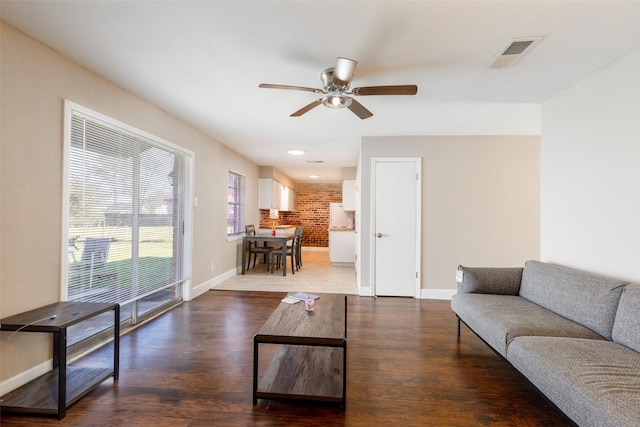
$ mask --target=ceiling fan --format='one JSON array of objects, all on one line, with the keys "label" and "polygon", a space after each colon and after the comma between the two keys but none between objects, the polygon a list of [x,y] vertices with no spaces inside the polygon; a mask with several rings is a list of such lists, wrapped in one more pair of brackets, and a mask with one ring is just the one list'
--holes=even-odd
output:
[{"label": "ceiling fan", "polygon": [[323,84],[323,89],[296,86],[260,83],[259,88],[285,89],[305,91],[325,94],[322,98],[315,100],[289,116],[298,117],[321,104],[329,108],[348,108],[361,119],[372,117],[372,113],[351,96],[388,95],[416,95],[418,86],[413,85],[372,86],[358,87],[349,92],[349,85],[358,61],[338,56],[335,67],[325,69],[321,74],[321,80]]}]

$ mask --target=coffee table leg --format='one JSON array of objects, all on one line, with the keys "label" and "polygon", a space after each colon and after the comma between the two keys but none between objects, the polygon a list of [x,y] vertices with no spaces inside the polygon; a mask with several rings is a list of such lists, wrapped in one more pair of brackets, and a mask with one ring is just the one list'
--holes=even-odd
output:
[{"label": "coffee table leg", "polygon": [[254,350],[253,373],[253,405],[255,406],[257,403],[256,393],[257,389],[258,379],[257,380],[258,374],[258,343],[254,336]]},{"label": "coffee table leg", "polygon": [[344,343],[343,348],[343,393],[342,402],[343,410],[346,410],[346,380],[347,376],[346,372],[347,364],[347,347],[346,343]]}]

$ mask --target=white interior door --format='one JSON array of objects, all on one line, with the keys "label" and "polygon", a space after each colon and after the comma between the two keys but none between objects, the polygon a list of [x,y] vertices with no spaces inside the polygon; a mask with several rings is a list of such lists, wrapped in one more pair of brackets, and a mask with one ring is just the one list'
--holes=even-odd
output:
[{"label": "white interior door", "polygon": [[420,228],[419,224],[420,212],[420,159],[410,158],[372,159],[373,187],[373,230],[374,264],[373,268],[375,296],[402,296],[419,297],[420,284],[419,277]]}]

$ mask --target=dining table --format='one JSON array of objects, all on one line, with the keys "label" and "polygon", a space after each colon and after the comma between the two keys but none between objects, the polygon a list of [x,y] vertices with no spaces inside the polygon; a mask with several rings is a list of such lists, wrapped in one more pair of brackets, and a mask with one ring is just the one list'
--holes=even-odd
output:
[{"label": "dining table", "polygon": [[295,228],[290,229],[277,230],[275,235],[270,231],[266,232],[262,231],[258,232],[251,236],[247,235],[243,236],[242,255],[242,267],[241,274],[244,275],[246,271],[246,255],[250,242],[262,242],[263,245],[268,245],[271,243],[279,243],[282,248],[278,248],[276,244],[274,251],[281,250],[283,263],[282,275],[286,277],[287,265],[287,242],[293,240]]}]

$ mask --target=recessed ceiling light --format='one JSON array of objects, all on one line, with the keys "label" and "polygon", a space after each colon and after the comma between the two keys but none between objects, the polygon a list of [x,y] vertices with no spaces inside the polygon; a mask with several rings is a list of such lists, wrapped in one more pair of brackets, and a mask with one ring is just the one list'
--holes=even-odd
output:
[{"label": "recessed ceiling light", "polygon": [[293,150],[288,150],[288,154],[293,155],[303,155],[305,152],[303,150],[295,149],[291,149]]},{"label": "recessed ceiling light", "polygon": [[316,179],[320,177],[317,175],[310,175],[310,178]]}]

